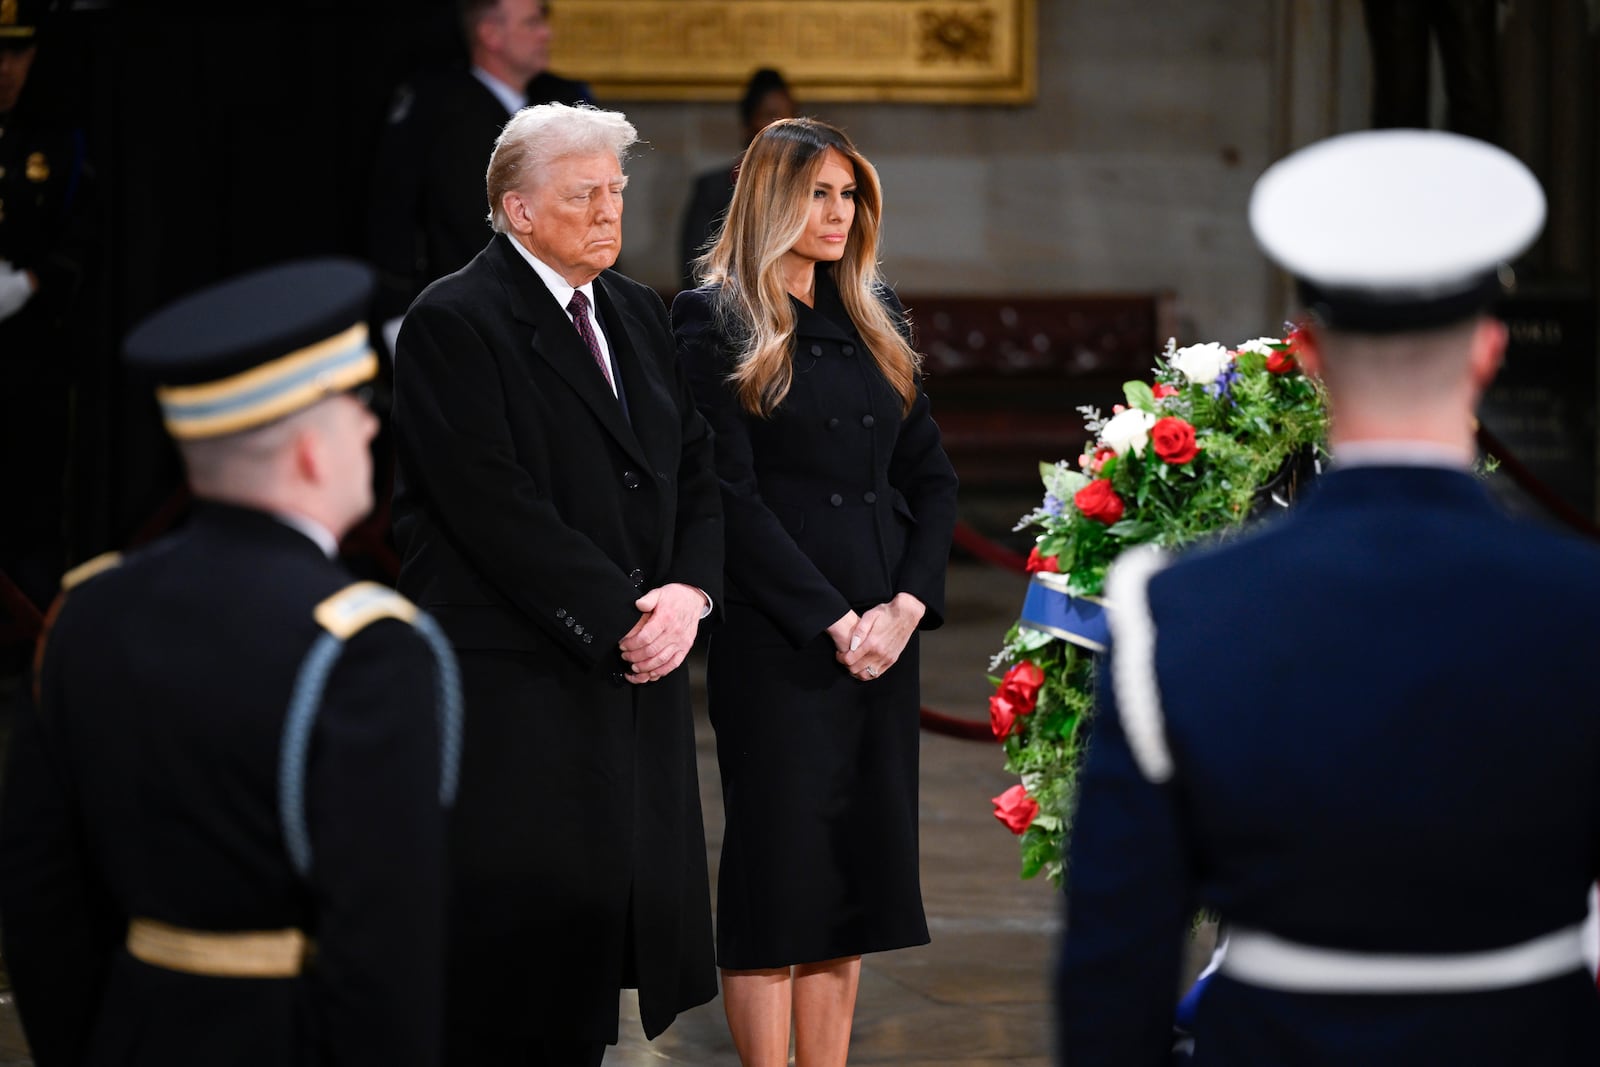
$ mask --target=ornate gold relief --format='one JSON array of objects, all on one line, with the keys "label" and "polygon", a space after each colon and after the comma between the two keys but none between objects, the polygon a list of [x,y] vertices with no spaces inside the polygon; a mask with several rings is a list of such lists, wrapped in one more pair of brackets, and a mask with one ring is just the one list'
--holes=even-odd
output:
[{"label": "ornate gold relief", "polygon": [[1036,92],[1036,0],[577,0],[562,0],[552,6],[556,34],[552,67],[562,75],[588,81],[600,101],[662,99],[730,100],[736,98],[753,69],[765,66],[780,68],[802,101],[897,101],[1010,104],[1032,102]]},{"label": "ornate gold relief", "polygon": [[922,38],[919,58],[923,63],[934,64],[942,61],[987,63],[992,61],[994,13],[988,11],[976,12],[953,9],[920,11],[919,20]]}]

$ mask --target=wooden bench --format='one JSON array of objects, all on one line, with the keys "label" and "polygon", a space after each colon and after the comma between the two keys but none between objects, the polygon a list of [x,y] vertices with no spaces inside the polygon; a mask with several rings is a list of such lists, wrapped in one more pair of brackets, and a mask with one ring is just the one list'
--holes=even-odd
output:
[{"label": "wooden bench", "polygon": [[1113,404],[1122,403],[1122,383],[1133,378],[1148,380],[1156,357],[1176,331],[1173,294],[1156,292],[1132,294],[1072,294],[995,297],[900,294],[914,322],[916,348],[925,354],[928,392],[947,448],[965,489],[1036,489],[1039,462],[1078,458],[1088,440],[1079,406],[1092,404],[1109,416]]}]

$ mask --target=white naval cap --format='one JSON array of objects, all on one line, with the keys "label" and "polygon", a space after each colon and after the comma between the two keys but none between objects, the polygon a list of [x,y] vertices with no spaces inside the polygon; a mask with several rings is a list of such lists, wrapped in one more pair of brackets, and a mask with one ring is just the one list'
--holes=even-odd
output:
[{"label": "white naval cap", "polygon": [[1300,149],[1268,168],[1255,184],[1248,209],[1252,231],[1265,254],[1297,280],[1302,305],[1326,328],[1355,332],[1382,333],[1442,326],[1477,314],[1502,294],[1509,278],[1509,262],[1533,244],[1545,222],[1545,198],[1538,180],[1520,160],[1487,142],[1443,131],[1387,128],[1339,135]]}]

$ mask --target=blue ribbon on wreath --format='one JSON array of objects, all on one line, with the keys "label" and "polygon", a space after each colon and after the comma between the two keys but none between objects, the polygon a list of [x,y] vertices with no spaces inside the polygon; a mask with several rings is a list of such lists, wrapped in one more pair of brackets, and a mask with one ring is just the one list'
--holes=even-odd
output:
[{"label": "blue ribbon on wreath", "polygon": [[1105,602],[1099,597],[1074,594],[1067,591],[1066,576],[1050,572],[1036,572],[1032,577],[1024,599],[1019,621],[1020,626],[1046,633],[1097,653],[1105,652],[1110,641]]}]

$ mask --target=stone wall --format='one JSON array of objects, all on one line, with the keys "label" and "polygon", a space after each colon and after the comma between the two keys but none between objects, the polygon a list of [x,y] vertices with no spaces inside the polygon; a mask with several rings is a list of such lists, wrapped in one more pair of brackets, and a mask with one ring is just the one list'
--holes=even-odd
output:
[{"label": "stone wall", "polygon": [[[1040,0],[1038,14],[1038,100],[1022,107],[819,104],[802,110],[842,125],[879,168],[885,188],[884,266],[888,278],[903,292],[955,294],[1035,294],[1166,290],[1175,294],[1179,343],[1203,339],[1237,341],[1278,329],[1282,319],[1271,270],[1256,250],[1245,226],[1246,201],[1253,178],[1277,155],[1283,137],[1280,42],[1287,30],[1282,0],[1144,0],[1133,18],[1127,5],[1109,0]],[[650,143],[632,160],[623,269],[665,290],[675,289],[677,229],[691,174],[733,154],[739,148],[736,115],[731,104],[652,104],[618,101]]]}]

